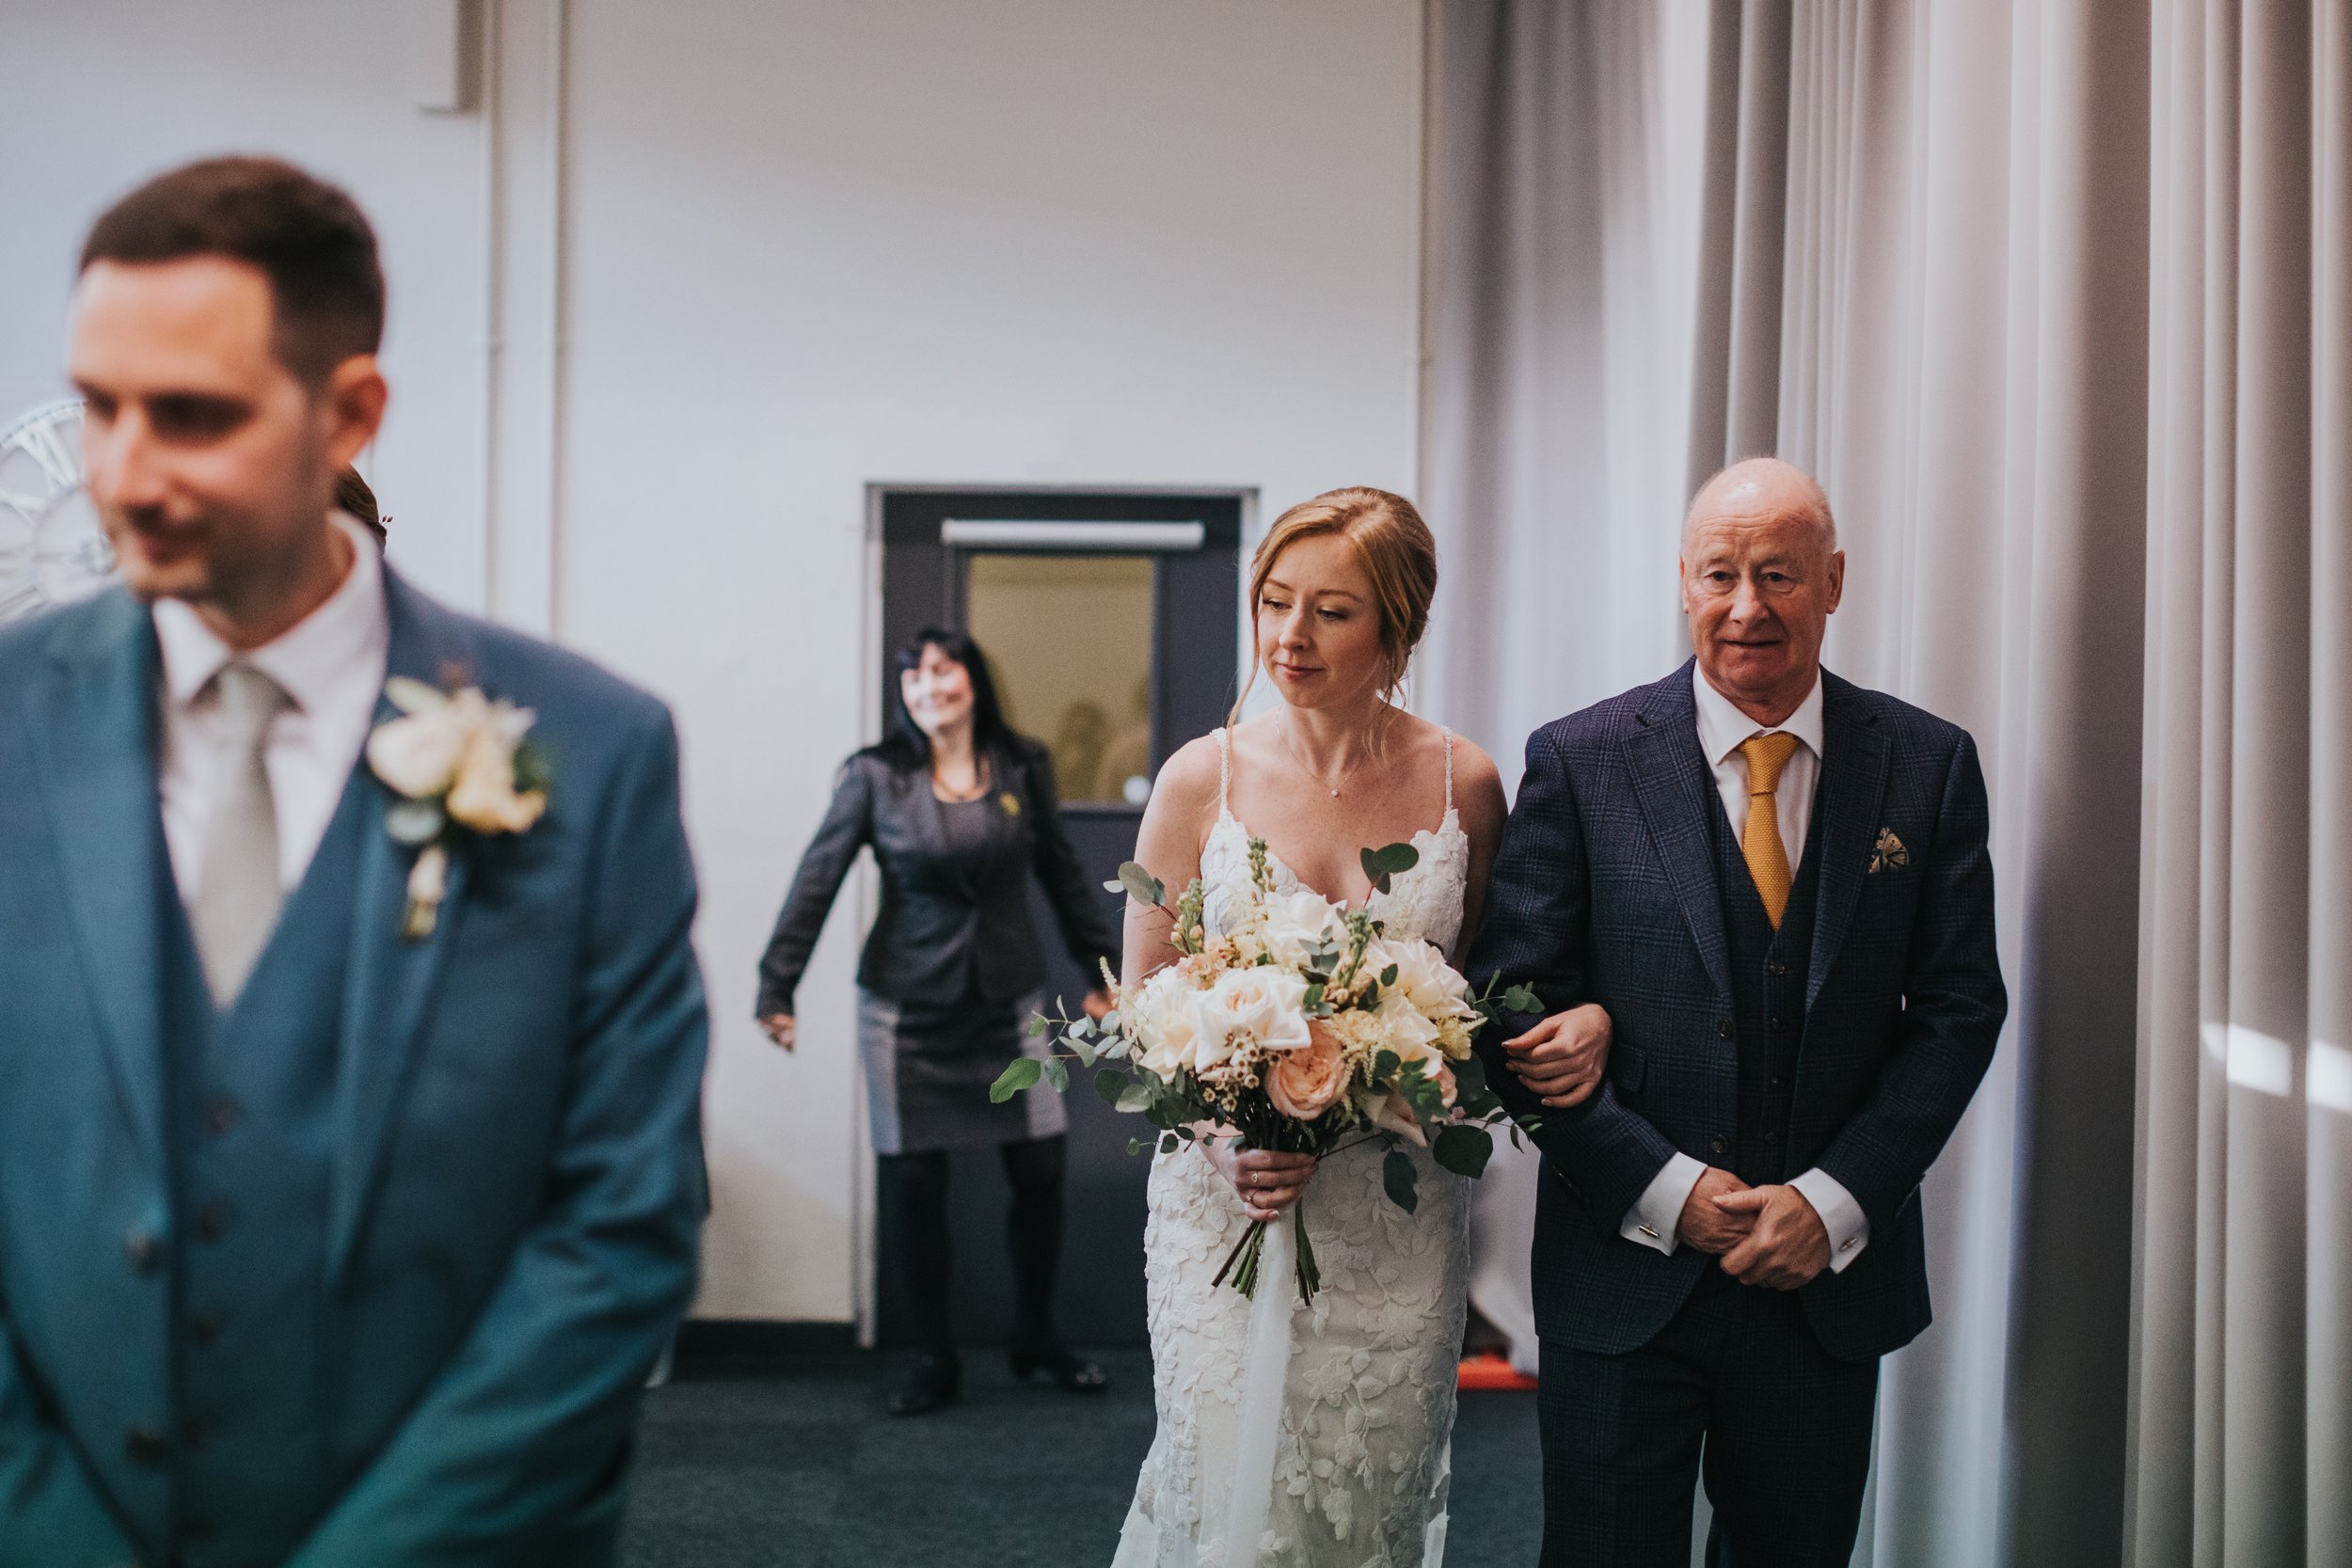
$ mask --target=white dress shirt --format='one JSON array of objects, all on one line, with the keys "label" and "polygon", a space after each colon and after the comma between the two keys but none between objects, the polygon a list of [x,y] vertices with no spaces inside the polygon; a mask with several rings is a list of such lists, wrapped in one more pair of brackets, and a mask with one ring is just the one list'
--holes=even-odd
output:
[{"label": "white dress shirt", "polygon": [[[1785,765],[1776,787],[1776,812],[1790,868],[1802,865],[1824,741],[1822,685],[1819,677],[1795,711],[1780,725],[1759,726],[1708,683],[1694,665],[1692,673],[1699,747],[1708,762],[1736,840],[1745,832],[1749,801],[1747,766],[1741,745],[1751,737],[1786,731],[1800,741]],[[1677,1248],[1677,1231],[1683,1208],[1706,1167],[1690,1154],[1675,1152],[1627,1216],[1620,1234],[1669,1256]],[[1831,1272],[1842,1272],[1867,1246],[1869,1223],[1849,1190],[1817,1166],[1788,1182],[1806,1198],[1823,1223],[1831,1243]]]},{"label": "white dress shirt", "polygon": [[[388,671],[389,633],[381,564],[373,539],[355,521],[338,512],[330,518],[352,544],[353,564],[333,594],[293,628],[244,657],[284,689],[288,700],[265,732],[263,765],[271,786],[278,839],[280,887],[289,892],[299,882],[326,831],[366,741]],[[192,903],[200,881],[205,836],[215,789],[236,759],[230,755],[214,676],[234,655],[188,605],[169,598],[157,600],[151,610],[162,662],[162,740],[159,773],[162,816],[174,879],[183,903]]]}]

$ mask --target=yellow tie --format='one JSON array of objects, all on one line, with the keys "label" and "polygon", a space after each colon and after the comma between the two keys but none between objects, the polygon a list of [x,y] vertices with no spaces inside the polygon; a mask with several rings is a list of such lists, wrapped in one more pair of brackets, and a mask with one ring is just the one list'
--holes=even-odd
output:
[{"label": "yellow tie", "polygon": [[1742,854],[1775,932],[1780,927],[1791,889],[1792,876],[1778,822],[1776,790],[1784,768],[1799,745],[1798,736],[1784,731],[1754,736],[1740,743],[1748,772],[1749,812],[1742,838]]}]

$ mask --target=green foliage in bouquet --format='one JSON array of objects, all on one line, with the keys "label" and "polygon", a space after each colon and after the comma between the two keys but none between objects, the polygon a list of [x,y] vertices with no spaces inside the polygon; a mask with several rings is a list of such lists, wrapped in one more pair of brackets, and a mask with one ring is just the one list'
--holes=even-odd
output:
[{"label": "green foliage in bouquet", "polygon": [[[1405,1145],[1422,1142],[1439,1167],[1472,1180],[1484,1173],[1503,1107],[1467,1040],[1502,1013],[1536,1013],[1541,1002],[1525,987],[1472,992],[1441,963],[1435,1022],[1420,1002],[1404,1005],[1446,1044],[1440,1053],[1425,1032],[1401,1051],[1373,1048],[1390,994],[1433,982],[1425,943],[1382,946],[1420,969],[1417,982],[1386,956],[1374,967],[1383,926],[1366,910],[1319,910],[1311,946],[1293,945],[1289,962],[1279,957],[1263,926],[1274,883],[1265,843],[1253,838],[1248,847],[1256,904],[1244,915],[1244,932],[1211,938],[1205,929],[1205,884],[1196,877],[1171,906],[1164,883],[1139,863],[1128,862],[1106,887],[1168,914],[1180,980],[1160,981],[1164,969],[1124,992],[1104,966],[1105,988],[1120,1005],[1100,1022],[1061,1004],[1029,1023],[1044,1049],[1010,1062],[990,1090],[994,1102],[1042,1084],[1066,1091],[1073,1065],[1090,1074],[1095,1091],[1118,1112],[1141,1116],[1157,1134],[1129,1141],[1130,1154],[1153,1147],[1166,1153],[1228,1128],[1241,1148],[1328,1157],[1375,1140],[1388,1146],[1381,1171],[1386,1196],[1408,1213],[1418,1208],[1417,1166]],[[1163,1059],[1148,1068],[1149,1028],[1136,1012],[1150,1006],[1155,983],[1206,992],[1235,974],[1271,966],[1296,1001],[1283,1053],[1316,1037],[1321,1063],[1343,1062],[1346,1078],[1312,1116],[1285,1114],[1271,1085],[1285,1058],[1279,1053],[1228,1053],[1220,1039],[1215,1062]],[[1385,894],[1420,858],[1409,843],[1361,851],[1361,864],[1374,890]],[[1253,1292],[1265,1225],[1254,1222],[1219,1272],[1247,1295]],[[1300,1205],[1293,1210],[1301,1297],[1310,1301],[1320,1283]]]}]

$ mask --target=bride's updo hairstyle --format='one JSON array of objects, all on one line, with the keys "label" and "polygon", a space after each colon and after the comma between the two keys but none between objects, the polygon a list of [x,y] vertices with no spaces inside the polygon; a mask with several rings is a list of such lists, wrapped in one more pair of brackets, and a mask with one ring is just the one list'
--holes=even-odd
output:
[{"label": "bride's updo hairstyle", "polygon": [[[1425,632],[1438,578],[1437,550],[1432,533],[1412,502],[1400,496],[1365,485],[1330,490],[1284,511],[1274,522],[1253,554],[1248,601],[1252,621],[1274,565],[1286,547],[1301,539],[1334,534],[1345,538],[1374,589],[1385,668],[1381,696],[1392,703],[1403,687],[1413,652]],[[1235,722],[1259,673],[1254,639],[1250,674],[1232,713]]]}]

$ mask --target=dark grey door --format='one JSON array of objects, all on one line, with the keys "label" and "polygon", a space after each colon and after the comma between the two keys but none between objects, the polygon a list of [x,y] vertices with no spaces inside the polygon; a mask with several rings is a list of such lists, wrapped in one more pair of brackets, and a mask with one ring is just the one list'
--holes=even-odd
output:
[{"label": "dark grey door", "polygon": [[[885,490],[881,499],[883,572],[882,640],[885,655],[930,624],[969,630],[988,656],[1011,723],[1053,751],[1068,832],[1099,884],[1133,855],[1142,808],[1159,767],[1175,749],[1221,724],[1236,692],[1242,498],[1235,495],[913,490]],[[1128,1156],[1127,1141],[1144,1130],[1138,1118],[1118,1116],[1079,1077],[1067,1097],[1071,1122],[1067,1219],[1057,1306],[1062,1334],[1077,1346],[1144,1342],[1142,1235],[1148,1156]],[[1000,1342],[1011,1325],[1011,1284],[1003,1238],[1008,1191],[994,1154],[977,1151],[952,1160],[956,1333],[964,1341]],[[896,1284],[898,1218],[886,1187],[878,1205],[882,1342],[906,1342]],[[1074,1009],[1092,983],[1052,940],[1050,988]],[[1040,930],[1058,935],[1041,894],[1031,888]],[[1116,920],[1120,898],[1104,892],[1104,907]]]}]

